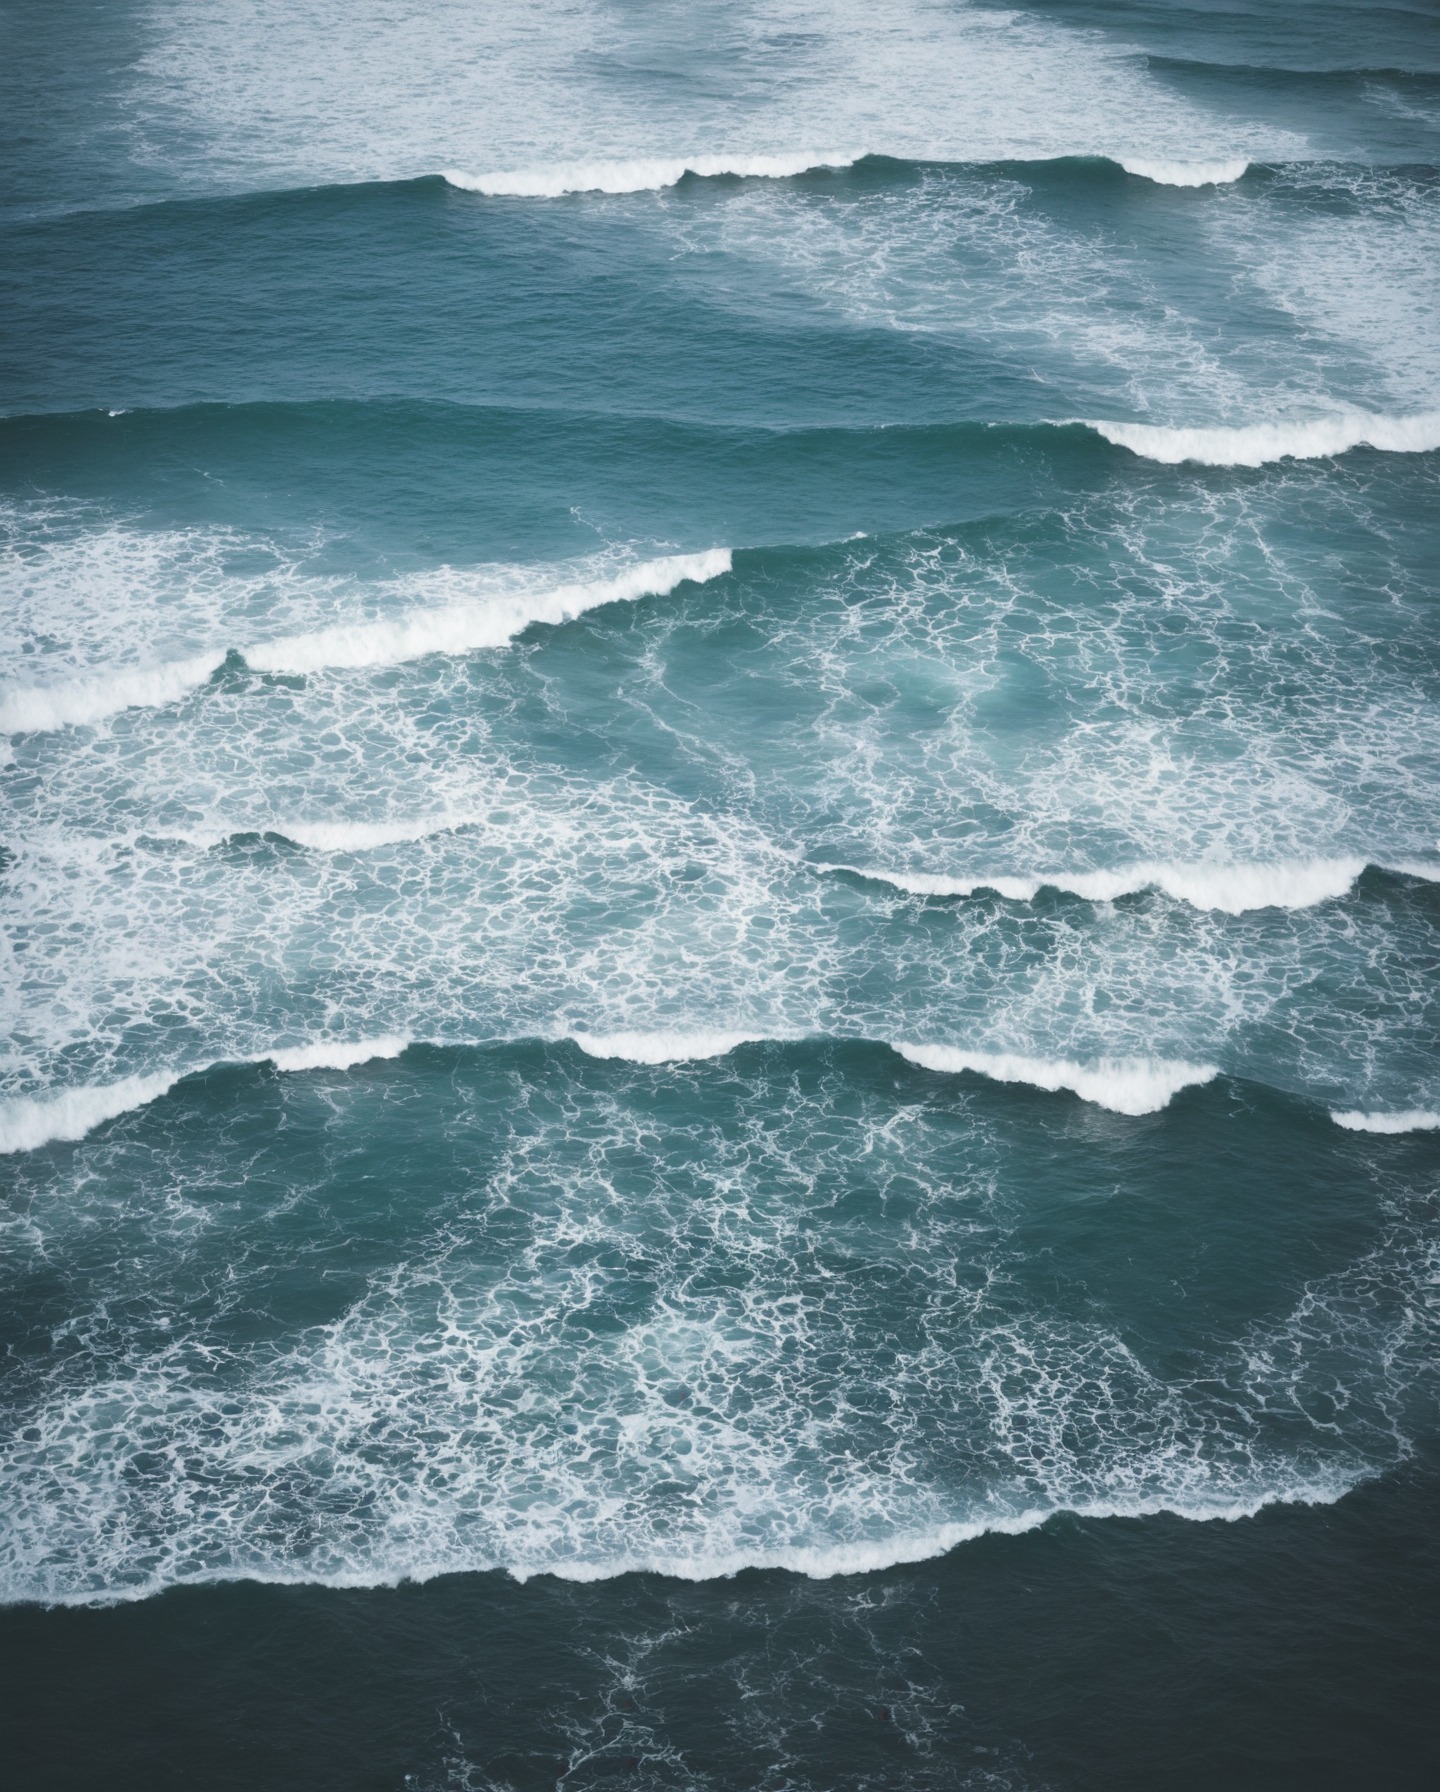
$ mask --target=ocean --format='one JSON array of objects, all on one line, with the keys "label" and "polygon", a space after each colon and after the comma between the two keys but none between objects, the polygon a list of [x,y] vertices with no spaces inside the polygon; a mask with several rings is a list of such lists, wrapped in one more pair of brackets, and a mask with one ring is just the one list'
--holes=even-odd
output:
[{"label": "ocean", "polygon": [[1440,14],[1429,0],[1060,0],[1004,7],[954,0],[489,0],[9,0],[0,14],[0,1278],[0,1754],[16,1787],[388,1792],[919,1792],[1401,1792],[1440,1778]]}]

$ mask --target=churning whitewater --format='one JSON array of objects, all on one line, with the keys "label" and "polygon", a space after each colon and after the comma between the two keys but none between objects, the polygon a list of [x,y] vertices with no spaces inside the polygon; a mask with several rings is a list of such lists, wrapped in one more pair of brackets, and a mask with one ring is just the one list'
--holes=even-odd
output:
[{"label": "churning whitewater", "polygon": [[[0,427],[0,1602],[28,1784],[165,1783],[152,1738],[173,1735],[176,1786],[796,1788],[796,1792],[1103,1792],[1165,1784],[1417,1787],[1428,1558],[1412,1532],[1435,1495],[1440,985],[1440,35],[1415,5],[997,7],[964,0],[772,0],[723,6],[134,0],[91,13],[15,0],[8,10]],[[57,1715],[45,1660],[77,1685],[136,1688],[111,1718]],[[196,1662],[194,1702],[160,1709],[164,1659]]]}]

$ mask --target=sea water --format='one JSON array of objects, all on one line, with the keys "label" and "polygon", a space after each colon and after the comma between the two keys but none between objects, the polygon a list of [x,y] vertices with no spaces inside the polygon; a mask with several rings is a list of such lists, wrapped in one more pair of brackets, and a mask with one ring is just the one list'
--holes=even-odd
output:
[{"label": "sea water", "polygon": [[8,1751],[29,1786],[891,1788],[1416,1787],[1433,1783],[1440,1618],[1436,1171],[1440,1158],[1440,18],[1424,4],[894,4],[195,0],[89,6],[5,8],[0,374],[0,1188],[3,1192],[0,1588]]}]

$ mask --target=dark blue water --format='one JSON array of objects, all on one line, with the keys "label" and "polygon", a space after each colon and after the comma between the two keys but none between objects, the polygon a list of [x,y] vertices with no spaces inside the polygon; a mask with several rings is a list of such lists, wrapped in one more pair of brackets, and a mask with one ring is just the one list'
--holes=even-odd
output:
[{"label": "dark blue water", "polygon": [[1429,6],[903,5],[361,5],[172,3],[5,8],[0,370],[1,1005],[0,1746],[26,1786],[890,1788],[1419,1787],[1434,1783],[1440,1604],[1435,1266],[1440,1258],[1440,19]]}]

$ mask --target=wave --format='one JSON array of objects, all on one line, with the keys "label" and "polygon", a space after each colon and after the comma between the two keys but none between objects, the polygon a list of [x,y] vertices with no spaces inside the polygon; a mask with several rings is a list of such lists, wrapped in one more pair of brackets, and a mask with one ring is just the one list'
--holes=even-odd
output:
[{"label": "wave", "polygon": [[1155,425],[1084,419],[1086,426],[1110,442],[1147,459],[1170,465],[1190,461],[1207,465],[1256,467],[1285,458],[1305,459],[1335,456],[1363,446],[1394,453],[1425,453],[1440,448],[1440,410],[1402,416],[1388,416],[1357,412],[1311,419],[1231,427],[1174,428]]},{"label": "wave", "polygon": [[1440,1112],[1416,1109],[1390,1112],[1332,1111],[1330,1117],[1338,1125],[1348,1130],[1382,1134],[1397,1134],[1419,1131],[1440,1129]]},{"label": "wave", "polygon": [[966,1051],[946,1046],[896,1042],[893,1049],[908,1060],[924,1068],[945,1074],[975,1073],[996,1081],[1026,1084],[1047,1092],[1066,1090],[1091,1103],[1130,1117],[1160,1111],[1182,1088],[1207,1084],[1219,1074],[1217,1066],[1154,1058],[1103,1058],[1087,1065],[1067,1060],[985,1051]]},{"label": "wave", "polygon": [[214,652],[183,660],[9,692],[0,699],[0,733],[11,734],[43,731],[74,725],[88,725],[131,707],[157,707],[178,701],[210,679],[224,663],[225,653]]},{"label": "wave", "polygon": [[785,154],[729,154],[582,162],[520,170],[474,174],[452,169],[442,171],[441,178],[452,187],[493,197],[553,198],[588,192],[623,194],[668,188],[688,176],[706,179],[720,177],[786,179],[817,170],[847,170],[861,163],[868,166],[1043,167],[1103,162],[1158,184],[1187,187],[1232,183],[1242,178],[1251,164],[1244,156],[1199,160],[1097,154],[957,162],[852,151],[802,151]]},{"label": "wave", "polygon": [[[0,1103],[0,1155],[31,1151],[52,1143],[76,1141],[111,1119],[151,1104],[187,1078],[214,1068],[214,1062],[122,1079],[110,1084],[82,1086],[38,1097],[19,1097]],[[375,1059],[397,1057],[412,1043],[401,1036],[383,1036],[353,1043],[327,1041],[267,1052],[245,1062],[256,1064],[272,1063],[280,1072],[290,1073],[321,1069],[345,1070]]]},{"label": "wave", "polygon": [[595,1584],[633,1574],[650,1574],[694,1584],[730,1578],[744,1572],[780,1572],[817,1580],[877,1573],[938,1558],[985,1536],[1025,1536],[1062,1517],[1101,1522],[1171,1517],[1194,1523],[1235,1523],[1276,1506],[1329,1506],[1340,1502],[1365,1475],[1305,1481],[1213,1500],[1178,1494],[1126,1500],[1064,1502],[1010,1513],[997,1511],[882,1538],[784,1546],[695,1550],[689,1553],[648,1551],[589,1561],[562,1556],[551,1559],[481,1559],[459,1552],[452,1558],[401,1561],[322,1573],[286,1566],[154,1574],[143,1582],[67,1592],[0,1587],[0,1604],[42,1604],[49,1607],[98,1608],[141,1602],[178,1586],[269,1585],[361,1590],[419,1584],[458,1573],[500,1573],[521,1584],[541,1576],[576,1584]]},{"label": "wave", "polygon": [[785,1036],[709,1029],[696,1029],[674,1032],[650,1031],[628,1031],[602,1035],[574,1032],[564,1035],[588,1055],[603,1059],[620,1059],[647,1066],[709,1059],[725,1055],[743,1044],[780,1042]]},{"label": "wave", "polygon": [[[434,654],[457,654],[503,646],[534,623],[558,625],[605,604],[667,594],[684,581],[706,582],[731,570],[731,550],[722,548],[646,561],[608,578],[568,583],[540,590],[494,593],[483,600],[409,613],[396,619],[334,626],[239,649],[240,656],[253,671],[286,674],[386,666]],[[216,651],[171,663],[10,692],[0,702],[0,733],[16,733],[93,723],[128,708],[157,706],[176,701],[211,678],[226,662],[227,653]]]},{"label": "wave", "polygon": [[[818,862],[812,868],[822,873],[843,872],[921,896],[966,897],[989,889],[1012,901],[1031,902],[1042,888],[1052,888],[1100,903],[1153,888],[1194,907],[1236,914],[1268,907],[1299,909],[1345,895],[1367,866],[1364,858],[1338,858],[1227,865],[1140,863],[1107,871],[1023,875],[983,874],[962,878]],[[1404,870],[1440,881],[1440,867],[1425,870],[1407,864]]]},{"label": "wave", "polygon": [[169,1091],[187,1073],[175,1071],[133,1076],[108,1085],[80,1087],[41,1097],[12,1099],[0,1104],[0,1155],[31,1151],[52,1143],[78,1140],[99,1126],[125,1112],[144,1107]]},{"label": "wave", "polygon": [[729,154],[580,162],[525,170],[472,174],[456,170],[442,170],[442,177],[450,186],[492,197],[548,198],[587,192],[619,194],[661,189],[675,185],[688,175],[697,177],[788,178],[813,170],[848,168],[861,158],[861,152],[829,151],[800,151],[787,154]]},{"label": "wave", "polygon": [[1113,158],[1127,173],[1160,184],[1187,187],[1234,183],[1243,177],[1250,165],[1249,160],[1242,157],[1196,162],[1120,156]]}]

